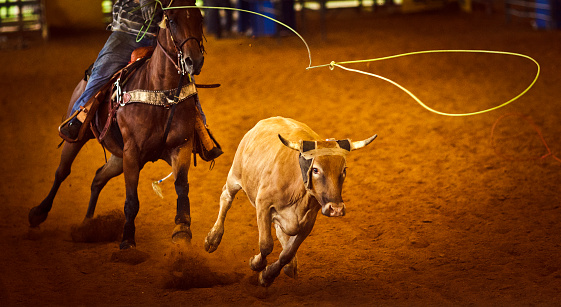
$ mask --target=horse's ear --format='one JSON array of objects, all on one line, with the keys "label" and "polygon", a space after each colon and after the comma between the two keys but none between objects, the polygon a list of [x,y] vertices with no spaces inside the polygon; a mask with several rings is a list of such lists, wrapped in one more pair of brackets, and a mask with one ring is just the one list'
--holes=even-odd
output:
[{"label": "horse's ear", "polygon": [[166,29],[166,17],[164,16],[159,24],[159,27],[162,29]]}]

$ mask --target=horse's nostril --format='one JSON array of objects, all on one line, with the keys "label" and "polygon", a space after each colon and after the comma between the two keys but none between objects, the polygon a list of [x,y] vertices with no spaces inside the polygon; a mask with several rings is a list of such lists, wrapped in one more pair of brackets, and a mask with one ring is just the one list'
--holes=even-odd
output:
[{"label": "horse's nostril", "polygon": [[188,66],[193,66],[193,62],[191,58],[192,57],[187,57],[185,61]]}]

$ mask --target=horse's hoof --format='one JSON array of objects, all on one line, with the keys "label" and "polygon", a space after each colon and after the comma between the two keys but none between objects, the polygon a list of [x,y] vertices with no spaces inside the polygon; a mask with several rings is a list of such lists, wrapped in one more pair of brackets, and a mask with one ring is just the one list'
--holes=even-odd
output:
[{"label": "horse's hoof", "polygon": [[45,213],[41,212],[40,208],[37,206],[31,209],[28,216],[28,219],[31,227],[37,227],[43,222],[47,219],[48,213],[48,212]]},{"label": "horse's hoof", "polygon": [[192,233],[189,226],[188,226],[184,224],[178,224],[180,225],[176,225],[172,234],[172,242],[177,243],[182,242],[186,242],[190,243],[192,238]]},{"label": "horse's hoof", "polygon": [[120,250],[124,250],[136,247],[135,241],[123,240],[120,245]]}]

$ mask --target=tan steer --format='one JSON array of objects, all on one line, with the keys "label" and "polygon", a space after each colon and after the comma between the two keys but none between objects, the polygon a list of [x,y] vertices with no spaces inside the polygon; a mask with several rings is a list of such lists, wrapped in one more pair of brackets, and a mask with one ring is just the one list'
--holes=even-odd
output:
[{"label": "tan steer", "polygon": [[[259,273],[259,283],[263,286],[269,286],[279,274],[282,267],[289,277],[297,277],[297,263],[296,252],[300,245],[312,230],[319,210],[326,216],[344,216],[345,208],[341,194],[346,172],[346,156],[350,151],[364,147],[375,139],[375,135],[363,141],[352,142],[348,140],[324,140],[306,125],[295,120],[279,117],[275,117],[260,121],[244,136],[239,145],[220,198],[220,207],[217,221],[207,236],[204,249],[209,252],[215,251],[220,243],[224,232],[224,222],[235,195],[242,188],[256,210],[259,238],[260,253],[250,258],[250,267]],[[283,249],[277,261],[268,266],[266,258],[273,250],[273,240],[271,232],[271,222],[275,225],[277,237]]]}]

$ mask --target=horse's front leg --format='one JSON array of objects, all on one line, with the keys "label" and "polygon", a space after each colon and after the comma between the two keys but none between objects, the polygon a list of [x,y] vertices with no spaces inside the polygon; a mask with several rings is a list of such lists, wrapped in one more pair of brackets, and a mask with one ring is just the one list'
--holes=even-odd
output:
[{"label": "horse's front leg", "polygon": [[125,218],[125,222],[122,241],[120,245],[120,249],[127,249],[136,246],[135,239],[135,222],[134,222],[139,210],[138,189],[139,174],[141,169],[138,150],[132,146],[125,146],[123,153],[123,169],[125,181],[126,193],[126,198],[124,208]]},{"label": "horse's front leg", "polygon": [[55,174],[55,178],[53,184],[49,193],[45,199],[39,205],[32,208],[29,213],[28,218],[31,227],[36,227],[45,221],[51,209],[55,197],[62,182],[67,178],[71,171],[71,166],[75,158],[85,143],[86,141],[75,143],[65,143],[62,150],[60,162]]},{"label": "horse's front leg", "polygon": [[190,229],[191,222],[190,211],[190,203],[188,194],[189,192],[188,173],[191,161],[192,145],[192,141],[187,144],[177,149],[171,157],[172,163],[172,167],[175,179],[175,188],[177,195],[177,210],[175,220],[175,227],[172,234],[172,241],[177,242],[183,240],[190,242],[192,237],[192,233]]}]

